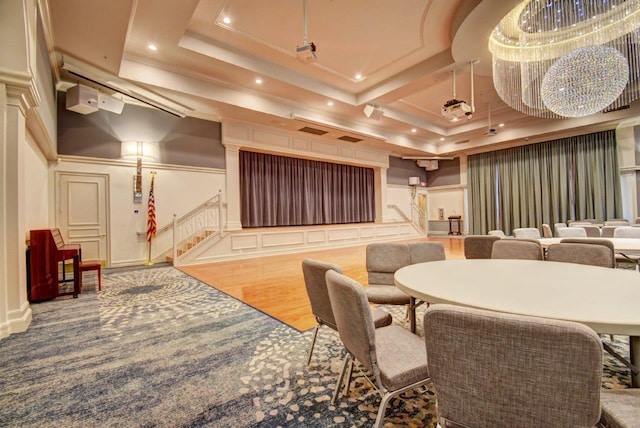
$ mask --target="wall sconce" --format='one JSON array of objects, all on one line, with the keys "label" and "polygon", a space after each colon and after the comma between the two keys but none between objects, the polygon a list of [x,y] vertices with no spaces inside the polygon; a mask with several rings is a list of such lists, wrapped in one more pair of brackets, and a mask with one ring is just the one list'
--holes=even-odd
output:
[{"label": "wall sconce", "polygon": [[133,178],[133,195],[134,203],[142,203],[142,161],[144,160],[149,162],[154,161],[157,157],[157,145],[138,141],[127,141],[121,143],[121,157],[124,159],[131,159],[136,160],[136,173]]},{"label": "wall sconce", "polygon": [[125,141],[121,143],[121,158],[135,160],[139,158],[144,161],[151,162],[155,161],[158,157],[158,148],[156,144],[138,141]]},{"label": "wall sconce", "polygon": [[415,198],[417,190],[417,186],[421,185],[420,184],[420,177],[409,177],[409,186],[411,186],[411,195],[412,205]]}]

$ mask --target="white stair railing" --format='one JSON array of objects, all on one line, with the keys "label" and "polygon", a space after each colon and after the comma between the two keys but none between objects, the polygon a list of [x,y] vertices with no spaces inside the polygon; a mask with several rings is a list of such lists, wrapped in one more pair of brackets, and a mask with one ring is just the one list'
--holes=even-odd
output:
[{"label": "white stair railing", "polygon": [[178,265],[181,257],[188,251],[207,238],[213,235],[218,235],[222,236],[223,224],[221,193],[219,193],[202,204],[183,215],[178,218],[174,213],[173,224],[173,261],[174,265]]},{"label": "white stair railing", "polygon": [[412,201],[411,208],[411,220],[414,226],[424,234],[427,234],[427,222],[426,211],[422,208],[416,203]]}]

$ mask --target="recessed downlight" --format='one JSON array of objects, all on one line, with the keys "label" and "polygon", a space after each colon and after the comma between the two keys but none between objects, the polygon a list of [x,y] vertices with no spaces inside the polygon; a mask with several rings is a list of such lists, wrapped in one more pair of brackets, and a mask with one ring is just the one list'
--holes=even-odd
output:
[{"label": "recessed downlight", "polygon": [[231,19],[227,16],[226,15],[223,19],[223,21],[225,24],[229,24],[231,23]]},{"label": "recessed downlight", "polygon": [[154,44],[149,44],[148,47],[149,50],[153,51],[157,51],[158,49],[156,45]]}]

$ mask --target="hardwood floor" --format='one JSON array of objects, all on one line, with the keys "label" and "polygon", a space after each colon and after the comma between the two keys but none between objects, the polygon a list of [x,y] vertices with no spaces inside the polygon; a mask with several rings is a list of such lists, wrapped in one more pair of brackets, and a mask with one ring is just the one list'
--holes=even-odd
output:
[{"label": "hardwood floor", "polygon": [[[300,262],[308,258],[334,263],[340,266],[345,274],[363,284],[367,284],[367,274],[365,264],[366,245],[351,247],[323,250],[242,260],[180,267],[179,269],[207,284],[254,307],[271,316],[284,322],[301,331],[314,327],[316,323],[312,314],[304,283]],[[440,242],[444,244],[447,259],[463,258],[463,239],[457,238],[421,238],[420,240]]]}]

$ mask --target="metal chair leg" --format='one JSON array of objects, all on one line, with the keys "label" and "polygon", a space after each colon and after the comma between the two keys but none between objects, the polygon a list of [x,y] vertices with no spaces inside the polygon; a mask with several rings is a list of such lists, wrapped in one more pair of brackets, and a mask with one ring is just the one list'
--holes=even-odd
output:
[{"label": "metal chair leg", "polygon": [[315,328],[312,340],[310,349],[308,355],[307,366],[308,364],[309,367],[312,356],[318,332],[319,329],[321,324],[317,324]]},{"label": "metal chair leg", "polygon": [[349,354],[347,352],[343,365],[341,372],[335,387],[331,402],[332,405],[335,405],[336,402],[339,394],[340,389],[342,385],[347,368],[347,366],[349,363],[351,358]]}]

